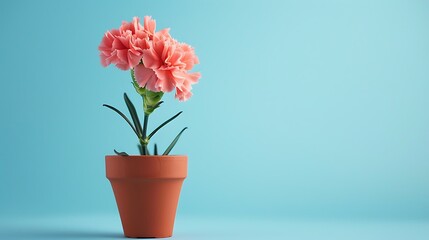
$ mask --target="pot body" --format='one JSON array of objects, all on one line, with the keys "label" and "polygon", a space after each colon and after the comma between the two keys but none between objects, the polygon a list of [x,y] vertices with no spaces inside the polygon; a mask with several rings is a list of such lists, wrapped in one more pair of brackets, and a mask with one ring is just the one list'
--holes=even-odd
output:
[{"label": "pot body", "polygon": [[183,181],[187,175],[187,156],[106,156],[106,176],[111,183],[121,218],[124,234],[127,237],[168,237],[172,236],[177,206]]}]

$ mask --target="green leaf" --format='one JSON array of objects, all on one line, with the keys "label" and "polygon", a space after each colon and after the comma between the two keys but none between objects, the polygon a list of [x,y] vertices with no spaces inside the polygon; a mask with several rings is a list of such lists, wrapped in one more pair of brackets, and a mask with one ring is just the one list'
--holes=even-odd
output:
[{"label": "green leaf", "polygon": [[114,151],[117,155],[122,156],[130,156],[125,152],[119,152],[114,149]]},{"label": "green leaf", "polygon": [[163,127],[170,122],[180,115],[183,112],[181,111],[169,119],[167,120],[159,126],[149,134],[148,139],[151,139],[152,136]]},{"label": "green leaf", "polygon": [[143,136],[142,135],[142,127],[139,119],[135,108],[133,104],[128,97],[126,93],[124,93],[124,99],[125,101],[131,116],[134,123],[134,125],[139,137]]},{"label": "green leaf", "polygon": [[182,129],[172,142],[168,147],[163,154],[164,155],[168,155],[175,145],[179,139],[181,135],[187,128],[186,126],[184,129]]},{"label": "green leaf", "polygon": [[114,107],[106,104],[103,104],[103,106],[108,108],[114,111],[120,115],[130,126],[138,137],[139,137],[139,136],[135,128],[128,118],[120,111]]},{"label": "green leaf", "polygon": [[154,145],[154,155],[158,155],[158,150],[156,142]]},{"label": "green leaf", "polygon": [[148,136],[146,136],[147,132],[147,128],[149,116],[150,115],[144,114],[143,128],[142,132],[143,130],[142,134],[143,132],[142,136],[144,139]]}]

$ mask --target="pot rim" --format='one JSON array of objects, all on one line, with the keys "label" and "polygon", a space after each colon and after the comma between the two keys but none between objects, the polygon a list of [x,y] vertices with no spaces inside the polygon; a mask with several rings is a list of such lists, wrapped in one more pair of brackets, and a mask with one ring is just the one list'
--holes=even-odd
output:
[{"label": "pot rim", "polygon": [[154,157],[158,158],[160,157],[165,158],[176,157],[188,157],[188,155],[130,155],[126,156],[114,155],[105,155],[105,157],[113,157],[134,158],[150,158]]},{"label": "pot rim", "polygon": [[106,171],[106,177],[111,180],[114,179],[145,179],[149,178],[158,179],[182,179],[186,178],[187,174],[188,157],[185,155],[168,155],[164,156],[154,155],[141,155],[129,156],[109,155],[105,157]]}]

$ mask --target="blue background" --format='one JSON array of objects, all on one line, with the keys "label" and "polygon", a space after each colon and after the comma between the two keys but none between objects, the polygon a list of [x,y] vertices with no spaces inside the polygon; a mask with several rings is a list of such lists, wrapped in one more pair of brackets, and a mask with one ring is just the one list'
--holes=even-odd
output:
[{"label": "blue background", "polygon": [[196,68],[204,76],[194,88],[194,96],[187,102],[179,104],[170,93],[164,97],[165,104],[150,117],[150,129],[182,109],[182,116],[158,134],[155,140],[163,149],[182,127],[189,126],[173,153],[190,155],[189,175],[182,191],[178,214],[197,216],[245,216],[279,218],[371,218],[414,219],[429,218],[429,2],[423,1],[280,1],[4,1],[0,2],[1,46],[0,142],[1,148],[0,173],[0,215],[9,216],[117,213],[115,201],[104,171],[104,156],[112,153],[113,148],[131,153],[137,153],[135,136],[123,120],[100,105],[107,103],[126,111],[121,94],[126,91],[137,106],[140,100],[130,84],[129,74],[114,67],[101,68],[97,48],[105,31],[119,26],[122,20],[130,21],[134,16],[152,15],[157,21],[158,29],[170,27],[173,36],[194,46],[201,62]]}]

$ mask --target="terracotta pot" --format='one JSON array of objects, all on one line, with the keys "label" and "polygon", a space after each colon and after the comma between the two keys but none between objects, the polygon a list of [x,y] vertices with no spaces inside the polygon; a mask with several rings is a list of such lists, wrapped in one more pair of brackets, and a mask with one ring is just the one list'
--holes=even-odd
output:
[{"label": "terracotta pot", "polygon": [[182,184],[187,175],[187,156],[118,156],[106,156],[106,176],[110,180],[116,200],[122,223],[124,234],[127,237],[171,237],[172,235],[177,206]]}]

